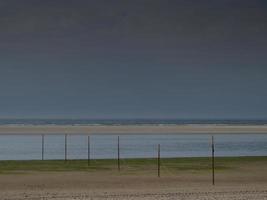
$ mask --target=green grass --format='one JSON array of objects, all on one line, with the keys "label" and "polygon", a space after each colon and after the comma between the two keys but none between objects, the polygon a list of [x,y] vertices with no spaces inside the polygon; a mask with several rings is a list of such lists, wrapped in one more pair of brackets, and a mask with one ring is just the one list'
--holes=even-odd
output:
[{"label": "green grass", "polygon": [[[7,173],[17,173],[40,172],[55,172],[76,171],[93,172],[97,171],[104,172],[110,172],[112,173],[117,171],[117,159],[102,159],[100,160],[91,160],[90,165],[87,164],[87,160],[68,160],[67,162],[60,160],[31,161],[0,161],[0,173],[4,174]],[[162,172],[166,171],[176,173],[188,171],[189,172],[205,172],[211,170],[211,159],[206,157],[200,158],[167,158],[161,159],[161,166]],[[267,166],[267,157],[221,157],[219,158],[215,158],[215,169],[218,171],[223,171],[233,169],[238,169],[248,165],[263,165]],[[121,159],[121,173],[139,173],[152,171],[154,173],[155,170],[157,170],[157,159],[149,158],[151,159]]]}]

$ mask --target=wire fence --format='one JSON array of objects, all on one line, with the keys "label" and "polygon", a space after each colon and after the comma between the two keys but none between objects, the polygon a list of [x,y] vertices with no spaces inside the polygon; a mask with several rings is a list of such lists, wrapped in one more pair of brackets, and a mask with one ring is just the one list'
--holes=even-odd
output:
[{"label": "wire fence", "polygon": [[[0,160],[63,160],[66,162],[70,160],[87,160],[88,167],[102,159],[111,159],[116,160],[118,171],[131,169],[131,160],[135,158],[144,159],[153,160],[153,168],[157,173],[158,178],[162,176],[161,170],[166,175],[174,176],[177,170],[183,170],[210,169],[212,177],[212,183],[215,184],[215,170],[217,167],[220,171],[220,161],[216,166],[216,159],[222,157],[257,156],[263,156],[267,155],[267,136],[259,134],[243,135],[216,135],[215,137],[211,135],[124,135],[104,135],[99,136],[95,135],[75,135],[57,134],[55,135],[0,135]],[[189,163],[185,160],[174,160],[180,158],[188,158],[196,158],[193,163]],[[152,162],[147,162],[149,166]],[[136,167],[136,162],[132,166]],[[144,160],[142,165],[145,165]]]},{"label": "wire fence", "polygon": [[[90,159],[117,159],[118,137],[117,135],[90,135],[90,143],[88,143],[88,135],[73,135],[58,134],[56,135],[0,135],[0,160],[41,160],[45,159],[52,160],[56,160],[65,159],[66,155],[68,159],[88,159],[88,145],[90,145]],[[188,157],[210,157],[211,141],[211,135],[119,135],[120,149],[120,158],[152,158],[157,157],[157,144],[161,145],[161,158]],[[267,135],[260,134],[242,135],[215,135],[216,150],[216,156],[262,156],[267,155]]]}]

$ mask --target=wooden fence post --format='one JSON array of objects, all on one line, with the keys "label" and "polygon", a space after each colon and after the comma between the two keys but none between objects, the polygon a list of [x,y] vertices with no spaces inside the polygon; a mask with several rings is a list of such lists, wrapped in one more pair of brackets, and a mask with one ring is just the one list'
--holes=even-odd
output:
[{"label": "wooden fence post", "polygon": [[212,152],[212,185],[215,185],[215,159],[214,156],[215,158],[215,153],[214,140],[214,136],[212,136],[212,150],[211,148]]},{"label": "wooden fence post", "polygon": [[65,162],[67,162],[67,134],[65,134]]},{"label": "wooden fence post", "polygon": [[117,162],[118,167],[118,171],[120,171],[121,167],[120,169],[120,138],[118,135],[117,142],[117,146],[118,144],[117,149],[117,154],[118,152],[117,159],[118,159]]},{"label": "wooden fence post", "polygon": [[44,134],[42,134],[42,162],[44,159]]},{"label": "wooden fence post", "polygon": [[88,136],[88,158],[87,156],[88,163],[88,167],[90,164],[90,136]]},{"label": "wooden fence post", "polygon": [[161,166],[161,162],[160,157],[161,159],[160,150],[160,144],[158,144],[158,177],[160,177],[161,173],[160,174],[161,170],[160,172],[161,168],[160,169]]}]

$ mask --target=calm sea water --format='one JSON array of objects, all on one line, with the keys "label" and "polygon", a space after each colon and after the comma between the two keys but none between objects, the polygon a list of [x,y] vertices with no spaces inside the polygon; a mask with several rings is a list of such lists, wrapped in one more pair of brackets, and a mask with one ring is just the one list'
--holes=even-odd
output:
[{"label": "calm sea water", "polygon": [[[138,135],[120,136],[120,140],[121,158],[138,158],[157,157],[157,145],[161,143],[161,151],[162,157],[195,157],[210,156],[210,135],[203,134],[201,135],[163,135]],[[215,135],[215,154],[218,156],[267,156],[267,135],[261,134],[239,134],[237,135],[223,134],[221,135]],[[0,160],[36,160],[41,159],[41,151],[42,143],[41,136],[37,135],[0,135]],[[91,158],[95,159],[108,158],[116,158],[117,154],[117,136],[113,135],[104,135],[98,136],[94,135],[90,137],[91,141]],[[65,140],[63,135],[45,135],[45,149],[44,153],[45,159],[64,159]],[[69,135],[67,145],[68,159],[87,159],[87,136],[83,135]]]}]

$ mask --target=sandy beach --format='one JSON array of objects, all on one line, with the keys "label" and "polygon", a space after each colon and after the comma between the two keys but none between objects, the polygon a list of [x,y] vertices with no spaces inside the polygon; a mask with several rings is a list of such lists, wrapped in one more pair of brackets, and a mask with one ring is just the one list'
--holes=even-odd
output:
[{"label": "sandy beach", "polygon": [[253,173],[245,175],[240,173],[235,173],[221,174],[217,176],[217,184],[214,186],[211,185],[210,178],[207,174],[201,174],[185,173],[174,176],[166,174],[161,179],[154,176],[144,175],[132,176],[134,175],[112,175],[101,172],[101,173],[68,172],[46,173],[14,174],[0,175],[0,199],[17,200],[36,200],[38,199],[63,200],[115,199],[123,200],[138,199],[143,199],[148,200],[157,199],[168,200],[166,199],[211,200],[215,199],[228,200],[262,200],[267,199],[267,178],[265,169],[265,173],[254,171]]},{"label": "sandy beach", "polygon": [[237,134],[244,133],[242,134],[250,133],[248,134],[259,133],[267,133],[267,125],[117,125],[78,125],[74,126],[68,125],[2,125],[0,128],[0,134],[191,134],[206,134]]},{"label": "sandy beach", "polygon": [[[170,199],[187,200],[212,200],[216,199],[225,200],[262,200],[267,199],[267,177],[266,158],[262,157],[252,158],[226,159],[216,161],[215,180],[215,185],[212,185],[211,170],[208,164],[205,169],[200,167],[200,165],[192,160],[175,162],[175,166],[168,165],[166,160],[162,162],[162,169],[161,178],[157,177],[157,171],[155,163],[151,162],[143,165],[139,162],[131,163],[124,161],[120,172],[116,167],[116,161],[101,167],[99,161],[93,161],[88,169],[86,163],[80,163],[83,168],[71,169],[69,167],[77,167],[77,162],[71,161],[64,163],[64,161],[53,163],[46,161],[35,162],[35,164],[30,161],[26,164],[16,160],[17,164],[13,164],[1,161],[0,164],[0,199],[13,200],[35,200],[39,199],[60,200],[77,200],[108,199],[128,200],[137,199],[152,200],[156,199],[165,200]],[[184,169],[182,166],[188,166]]]}]

